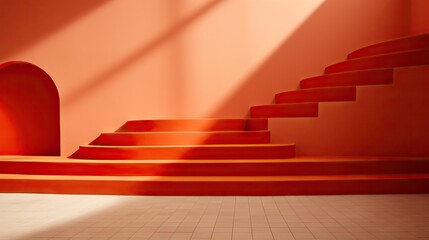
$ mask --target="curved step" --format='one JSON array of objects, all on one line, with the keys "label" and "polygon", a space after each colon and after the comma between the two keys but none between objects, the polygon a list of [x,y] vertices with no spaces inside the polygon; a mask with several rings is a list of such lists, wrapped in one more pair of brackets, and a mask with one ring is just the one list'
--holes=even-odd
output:
[{"label": "curved step", "polygon": [[301,90],[291,91],[275,94],[275,100],[277,104],[288,103],[316,102],[339,101],[352,101],[356,100],[356,87],[333,87],[329,88],[321,88]]},{"label": "curved step", "polygon": [[276,117],[280,118],[293,117],[318,117],[318,103],[291,103],[289,104],[282,104],[268,105],[254,106],[250,108],[251,117],[256,118],[272,118]]},{"label": "curved step", "polygon": [[234,144],[232,145],[180,145],[158,146],[101,146],[87,145],[79,147],[79,158],[90,159],[161,159],[275,159],[290,158],[295,156],[295,144]]},{"label": "curved step", "polygon": [[307,175],[341,175],[364,174],[390,174],[423,173],[429,172],[429,159],[415,158],[358,157],[301,157],[288,159],[265,159],[243,160],[218,159],[214,160],[93,160],[57,159],[26,159],[22,160],[6,159],[0,159],[0,174],[58,175],[116,176],[284,176]]},{"label": "curved step", "polygon": [[348,59],[352,59],[371,56],[391,53],[398,52],[409,51],[413,50],[429,48],[429,34],[421,34],[423,35],[410,36],[396,39],[375,44],[365,47],[359,49],[353,52],[348,55]]},{"label": "curved step", "polygon": [[0,192],[52,193],[73,194],[112,194],[135,195],[175,195],[179,196],[190,195],[253,195],[257,196],[266,195],[328,194],[376,194],[399,193],[429,193],[429,174],[425,174],[349,175],[311,176],[239,176],[232,177],[198,176],[189,177],[167,176],[160,177],[156,176],[73,176],[0,174]]},{"label": "curved step", "polygon": [[389,68],[410,66],[425,65],[429,64],[429,49],[425,49],[423,50],[419,50],[404,52],[395,53],[355,59],[345,61],[331,65],[325,68],[325,72],[326,74],[342,72],[361,70],[369,69],[382,68]]},{"label": "curved step", "polygon": [[368,70],[349,72],[340,73],[323,75],[309,78],[300,81],[300,88],[304,89],[311,88],[333,87],[348,86],[373,85],[388,84],[392,84],[393,82],[394,69],[390,68],[391,69],[382,69]]},{"label": "curved step", "polygon": [[270,131],[224,131],[202,132],[188,132],[128,132],[106,133],[102,133],[99,138],[99,141],[97,145],[130,146],[157,145],[186,145],[209,144],[255,144],[270,143]]},{"label": "curved step", "polygon": [[128,121],[116,132],[154,132],[177,131],[241,131],[246,129],[246,119],[166,119],[164,120],[138,120]]}]

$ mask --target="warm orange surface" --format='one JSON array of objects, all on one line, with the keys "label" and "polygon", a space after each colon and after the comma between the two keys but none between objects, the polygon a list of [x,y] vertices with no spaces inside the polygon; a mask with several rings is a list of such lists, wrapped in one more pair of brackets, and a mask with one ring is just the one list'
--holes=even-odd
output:
[{"label": "warm orange surface", "polygon": [[71,1],[43,0],[43,5],[36,1],[8,1],[0,7],[0,43],[0,62],[21,59],[32,62],[46,70],[55,81],[61,96],[63,155],[70,155],[80,144],[88,143],[101,132],[111,132],[129,119],[195,118],[218,117],[224,118],[245,117],[250,105],[268,104],[276,92],[296,89],[299,79],[320,74],[325,66],[343,59],[345,53],[368,44],[407,34],[407,1],[399,0],[326,0],[291,1],[277,0],[270,1],[252,0],[239,1],[216,0],[143,0],[139,1],[107,0],[77,0]]},{"label": "warm orange surface", "polygon": [[348,59],[352,59],[377,55],[389,53],[409,51],[410,50],[422,49],[429,48],[429,33],[424,33],[426,34],[415,35],[394,39],[364,47],[354,51],[347,56]]},{"label": "warm orange surface", "polygon": [[128,121],[116,131],[121,132],[155,132],[178,131],[238,131],[242,130],[243,131],[246,129],[247,121],[251,121],[253,120],[239,119],[165,119],[161,120],[136,120]]},{"label": "warm orange surface", "polygon": [[329,88],[307,89],[279,93],[275,95],[275,101],[277,104],[286,103],[313,102],[336,101],[352,101],[356,100],[356,87],[331,87]]},{"label": "warm orange surface", "polygon": [[38,67],[32,64],[24,62],[7,62],[0,65],[0,155],[20,154],[25,155],[60,155],[60,120],[59,97],[57,89],[52,79],[48,74]]},{"label": "warm orange surface", "polygon": [[212,144],[261,144],[270,142],[270,131],[217,131],[215,132],[129,132],[105,133],[100,135],[99,140],[99,145],[183,145]]},{"label": "warm orange surface", "polygon": [[429,191],[429,174],[414,174],[412,175],[403,175],[343,176],[319,177],[315,176],[299,177],[263,177],[259,178],[239,177],[224,177],[220,178],[206,177],[161,178],[145,177],[97,177],[41,176],[30,177],[26,176],[0,176],[0,192],[68,193],[79,194],[115,194],[138,195],[242,195],[286,195],[309,194],[363,194],[398,193],[424,193]]},{"label": "warm orange surface", "polygon": [[391,67],[390,69],[373,69],[356,71],[340,72],[341,73],[328,74],[307,78],[300,81],[300,88],[304,89],[311,88],[337,87],[342,86],[353,86],[368,85],[372,85],[393,84],[393,75],[394,71]]},{"label": "warm orange surface", "polygon": [[104,160],[82,159],[71,159],[63,157],[39,156],[0,156],[0,162],[6,162],[4,161],[12,162],[16,161],[21,162],[43,162],[76,163],[146,163],[209,163],[215,161],[219,163],[237,163],[250,162],[254,163],[259,162],[309,162],[332,161],[336,162],[359,161],[388,161],[411,160],[429,160],[429,157],[388,157],[354,156],[301,156],[285,159],[253,159],[249,160],[243,159],[227,159],[205,160],[188,160],[184,159],[176,160],[173,159],[169,160]]},{"label": "warm orange surface", "polygon": [[120,161],[110,160],[74,160],[55,157],[3,156],[0,160],[0,192],[100,194],[153,195],[282,195],[319,194],[370,194],[393,193],[424,193],[429,192],[429,159],[421,158],[343,157],[304,157],[288,159],[228,160],[197,160],[193,161],[181,160],[124,160]]},{"label": "warm orange surface", "polygon": [[178,145],[156,146],[112,146],[84,145],[79,147],[79,153],[78,158],[101,159],[186,159],[243,159],[280,158],[289,158],[295,156],[295,144],[233,144],[225,145],[219,144],[213,145],[205,144],[203,145]]},{"label": "warm orange surface", "polygon": [[410,50],[409,51],[389,53],[366,57],[352,59],[331,65],[325,68],[325,73],[329,74],[341,72],[353,71],[369,69],[401,67],[423,65],[429,65],[429,48],[424,49]]},{"label": "warm orange surface", "polygon": [[252,106],[250,109],[251,116],[254,118],[263,118],[288,117],[292,118],[311,117],[318,117],[318,103],[309,102],[311,103],[294,103],[278,104],[268,105]]},{"label": "warm orange surface", "polygon": [[11,157],[0,159],[0,174],[58,175],[101,176],[286,176],[331,175],[394,174],[412,174],[429,172],[429,158],[401,158],[365,157],[361,158],[355,157],[306,157],[283,159],[222,159],[188,160],[183,159],[169,160],[89,160],[75,160],[55,158],[24,158]]},{"label": "warm orange surface", "polygon": [[410,27],[410,34],[414,35],[417,34],[425,33],[429,33],[429,1],[425,0],[411,0],[410,3],[410,17],[409,23]]},{"label": "warm orange surface", "polygon": [[0,179],[6,180],[10,179],[12,180],[16,179],[29,180],[67,180],[71,181],[75,180],[94,181],[145,181],[168,182],[275,182],[298,181],[330,181],[334,180],[338,181],[359,180],[373,180],[396,179],[429,179],[429,174],[396,174],[374,175],[341,175],[319,176],[254,176],[250,177],[244,176],[224,176],[220,177],[216,176],[196,176],[192,177],[186,176],[187,177],[179,176],[127,176],[82,176],[48,175],[32,175],[10,174],[0,174]]},{"label": "warm orange surface", "polygon": [[357,102],[341,102],[319,103],[319,118],[295,119],[270,119],[270,126],[272,133],[272,138],[274,142],[294,141],[297,146],[297,155],[350,155],[379,156],[429,156],[429,124],[429,114],[428,109],[429,97],[427,93],[429,89],[429,66],[423,66],[395,69],[393,85],[366,86],[358,87]]}]

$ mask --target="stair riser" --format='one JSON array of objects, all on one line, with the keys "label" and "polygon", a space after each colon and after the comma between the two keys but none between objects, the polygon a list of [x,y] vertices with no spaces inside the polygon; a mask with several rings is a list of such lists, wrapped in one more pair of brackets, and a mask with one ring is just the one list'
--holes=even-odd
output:
[{"label": "stair riser", "polygon": [[300,82],[300,88],[304,89],[326,87],[332,87],[351,86],[370,85],[389,84],[393,84],[393,69],[387,69],[383,70],[361,71],[350,73],[346,73],[330,75],[324,75],[316,77],[305,79]]},{"label": "stair riser", "polygon": [[285,117],[318,117],[318,104],[316,103],[301,104],[279,105],[273,105],[257,106],[251,107],[250,111],[251,113],[251,117],[256,118],[269,118],[280,117],[278,118]]},{"label": "stair riser", "polygon": [[249,132],[227,133],[218,133],[214,132],[210,133],[161,133],[139,134],[101,134],[98,145],[125,146],[161,145],[185,145],[208,144],[261,144],[270,142],[270,134],[267,130],[266,132]]},{"label": "stair riser", "polygon": [[79,158],[88,159],[159,159],[273,159],[290,158],[295,156],[295,146],[278,146],[258,147],[254,146],[242,147],[232,147],[228,146],[224,147],[207,147],[203,145],[196,147],[166,147],[124,148],[116,147],[94,148],[83,146],[80,147],[79,152]]},{"label": "stair riser", "polygon": [[325,73],[329,74],[341,72],[361,70],[369,69],[382,68],[389,68],[411,66],[421,65],[425,65],[429,64],[429,50],[424,50],[426,51],[421,51],[401,53],[389,55],[382,55],[373,57],[356,59],[343,62],[335,64],[330,66],[325,69]]},{"label": "stair riser", "polygon": [[133,121],[129,121],[122,126],[117,132],[154,132],[177,131],[242,131],[246,129],[246,119],[222,119],[208,120],[202,119],[200,120],[151,120]]},{"label": "stair riser", "polygon": [[187,196],[199,196],[203,195],[212,196],[216,195],[223,196],[238,196],[295,195],[364,194],[394,194],[429,193],[429,179],[355,180],[305,181],[270,181],[258,182],[246,181],[234,182],[230,181],[220,182],[213,182],[209,181],[201,182],[173,182],[153,181],[149,182],[129,181],[119,181],[75,180],[71,181],[67,180],[18,180],[10,179],[8,180],[0,180],[0,192],[9,193],[46,193],[69,194],[107,194],[130,195],[164,195]]},{"label": "stair riser", "polygon": [[372,56],[376,55],[392,53],[397,52],[409,51],[413,50],[429,48],[429,34],[424,34],[426,35],[415,36],[408,38],[399,39],[381,43],[376,44],[356,50],[348,55],[348,59],[352,59],[356,58]]},{"label": "stair riser", "polygon": [[339,175],[362,174],[389,174],[412,173],[422,173],[429,172],[429,161],[420,161],[406,160],[404,161],[343,162],[298,162],[276,163],[163,163],[122,163],[118,164],[102,163],[58,163],[36,162],[0,162],[0,174],[6,174],[58,175],[105,176],[282,176],[305,175]]},{"label": "stair riser", "polygon": [[316,102],[340,101],[352,101],[356,100],[356,88],[334,88],[332,89],[325,89],[305,90],[288,92],[277,94],[276,93],[275,100],[277,104],[288,103]]}]

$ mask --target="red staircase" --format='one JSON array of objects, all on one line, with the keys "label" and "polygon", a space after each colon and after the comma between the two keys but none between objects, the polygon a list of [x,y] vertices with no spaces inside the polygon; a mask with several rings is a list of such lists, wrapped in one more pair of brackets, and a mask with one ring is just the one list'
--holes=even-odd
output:
[{"label": "red staircase", "polygon": [[127,122],[114,133],[103,133],[89,145],[80,146],[73,159],[26,158],[20,159],[0,159],[0,192],[81,193],[100,194],[186,195],[277,195],[300,194],[366,194],[389,193],[429,193],[429,157],[295,157],[295,144],[271,144],[267,118],[294,118],[298,120],[319,117],[319,107],[326,102],[352,102],[357,100],[357,87],[386,85],[394,83],[394,68],[424,65],[429,65],[429,34],[393,40],[363,48],[348,55],[348,60],[327,67],[324,75],[301,80],[299,90],[280,93],[275,95],[275,104],[255,106],[250,109],[251,119],[144,120]]}]

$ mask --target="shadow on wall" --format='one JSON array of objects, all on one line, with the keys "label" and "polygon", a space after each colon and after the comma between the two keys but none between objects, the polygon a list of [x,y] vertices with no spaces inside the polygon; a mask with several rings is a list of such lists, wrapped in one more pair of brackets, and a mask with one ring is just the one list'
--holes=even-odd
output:
[{"label": "shadow on wall", "polygon": [[[239,118],[244,117],[252,105],[267,104],[272,100],[275,93],[283,91],[296,89],[300,80],[306,77],[320,74],[325,66],[345,58],[345,53],[357,48],[383,39],[405,35],[406,26],[401,15],[404,11],[400,4],[392,4],[392,0],[382,0],[376,2],[369,0],[352,1],[332,0],[326,0],[272,52],[271,56],[261,62],[255,71],[241,81],[241,86],[235,90],[213,110],[207,112],[203,117],[226,118]],[[170,28],[133,52],[117,63],[96,74],[67,95],[63,102],[63,107],[71,107],[100,88],[118,79],[114,77],[125,71],[133,65],[167,44],[178,41],[180,34],[198,20],[218,6],[223,0],[211,0],[190,15],[180,19]],[[187,66],[181,66],[181,56],[187,53],[181,51],[180,41],[174,54],[174,65],[171,70],[176,76],[171,84],[174,89],[175,110],[179,116],[184,105],[182,96],[187,93],[184,78],[180,73]],[[179,4],[173,4],[169,7],[180,7]],[[396,16],[396,20],[392,20],[391,16]],[[174,16],[174,8],[170,11]],[[366,18],[362,19],[364,13]],[[399,2],[403,0],[393,0]]]},{"label": "shadow on wall", "polygon": [[[183,19],[179,21],[162,34],[155,38],[145,45],[115,65],[98,74],[90,80],[86,81],[84,85],[79,87],[71,93],[64,99],[63,104],[66,107],[76,102],[86,95],[90,93],[101,85],[108,84],[109,80],[115,79],[113,76],[123,71],[131,65],[160,47],[164,44],[168,42],[196,20],[201,17],[222,2],[224,0],[211,0],[197,11]],[[176,93],[181,91],[182,84],[180,82],[175,85]],[[180,7],[177,1],[172,1],[171,4],[172,8]],[[177,97],[178,101],[180,101],[180,93]],[[176,61],[176,64],[180,64],[180,61]],[[175,55],[178,60],[180,56]],[[172,12],[174,15],[174,8]],[[175,72],[178,72],[177,68]]]},{"label": "shadow on wall", "polygon": [[0,28],[2,32],[0,35],[0,57],[6,59],[26,49],[48,37],[53,33],[73,22],[74,20],[79,18],[97,8],[109,0],[76,0],[72,1],[58,0],[45,0],[41,1],[27,0],[0,0]]},{"label": "shadow on wall", "polygon": [[[290,26],[291,36],[275,35],[275,43],[284,42],[278,47],[272,45],[272,55],[267,59],[256,59],[253,73],[247,68],[249,64],[227,66],[218,64],[219,69],[209,67],[212,62],[221,64],[227,55],[245,54],[252,51],[243,47],[238,51],[220,55],[202,51],[206,46],[188,45],[195,42],[201,45],[215,43],[213,49],[218,52],[229,46],[239,46],[247,35],[247,30],[234,34],[243,27],[253,27],[252,21],[256,20],[259,34],[264,33],[264,14],[248,17],[246,8],[228,5],[237,1],[208,0],[199,4],[191,11],[179,1],[159,1],[160,14],[154,9],[154,16],[144,27],[150,27],[156,19],[166,19],[162,26],[156,25],[150,34],[141,34],[142,40],[128,31],[110,31],[110,11],[115,12],[118,1],[65,1],[47,0],[42,3],[26,0],[19,1],[0,0],[1,6],[7,4],[7,8],[0,8],[0,27],[6,31],[16,31],[10,36],[1,36],[0,57],[11,56],[30,47],[33,43],[42,42],[56,31],[61,35],[60,41],[26,52],[23,56],[35,59],[60,81],[58,85],[62,95],[63,117],[63,149],[68,153],[78,145],[88,141],[105,129],[113,128],[131,118],[212,117],[243,117],[251,105],[267,104],[276,92],[295,88],[301,78],[320,73],[324,66],[344,57],[344,53],[368,43],[397,35],[398,31],[397,22],[403,22],[398,2],[407,2],[403,0],[350,0],[325,0],[301,26]],[[110,56],[110,46],[122,44],[122,38],[110,41],[97,49],[98,42],[85,43],[96,37],[110,37],[113,33],[129,33],[129,40],[135,41],[130,48],[120,49]],[[135,12],[132,18],[126,18],[130,10],[126,8],[120,15],[126,20],[116,22],[112,28],[121,29],[125,28],[122,24],[134,23],[142,16]],[[94,13],[96,19],[106,24],[98,31],[93,31],[101,24],[93,21],[87,26],[77,22],[89,12]],[[64,65],[59,64],[55,53],[64,48],[68,49]],[[227,87],[216,88],[214,79],[220,75]],[[78,30],[64,29],[73,22],[80,26]],[[147,31],[139,24],[135,24],[134,31],[141,32]],[[199,64],[206,57],[216,57],[204,65]],[[224,69],[228,74],[215,75],[225,66],[232,69]],[[228,16],[237,23],[228,28]],[[215,26],[228,31],[217,31],[205,26]],[[84,39],[80,33],[96,32]],[[202,41],[213,36],[219,37],[212,42]],[[225,23],[212,15],[225,16]],[[80,49],[88,58],[81,61]],[[268,15],[275,4],[268,6]],[[229,38],[225,36],[229,30],[232,34]],[[107,8],[94,11],[99,6]],[[9,24],[14,18],[17,24]],[[73,37],[69,44],[67,36]],[[85,48],[96,50],[87,52]],[[218,8],[221,2],[224,9]],[[240,86],[236,89],[227,86]]]},{"label": "shadow on wall", "polygon": [[[377,34],[378,26],[373,27],[379,19],[377,12],[391,5],[391,1],[383,0],[376,4],[369,0],[357,1],[325,0],[318,9],[281,44],[268,59],[262,62],[259,67],[244,80],[241,86],[207,117],[241,117],[248,111],[248,107],[256,104],[267,104],[273,99],[273,94],[283,90],[294,90],[298,85],[298,81],[305,77],[320,74],[324,66],[344,58],[344,54],[358,47],[383,39],[405,35],[406,22],[401,24],[404,26],[399,26],[395,23],[391,27],[387,24],[386,29],[392,29],[388,37],[385,32]],[[169,42],[195,21],[217,6],[222,0],[211,0],[197,11],[178,22],[168,30],[125,58],[115,65],[98,74],[64,98],[63,105],[66,107],[75,103],[102,85],[108,84],[109,80],[116,79],[112,76],[123,71],[134,63]],[[178,60],[174,63],[179,66],[173,70],[180,75],[180,57],[176,54],[183,55],[178,46],[175,56]],[[180,94],[183,83],[177,82],[175,92],[177,101],[180,101],[182,94]],[[392,15],[399,16],[403,13],[402,9],[391,8]],[[398,27],[404,27],[403,34],[397,35]],[[172,2],[171,7],[180,7],[178,3]],[[362,19],[363,12],[371,17]],[[242,109],[241,114],[237,116],[237,109]],[[180,76],[176,77],[180,81]]]},{"label": "shadow on wall", "polygon": [[[325,0],[284,42],[245,79],[241,81],[242,85],[235,90],[232,95],[228,96],[208,117],[243,117],[249,111],[249,107],[256,105],[273,104],[274,94],[286,91],[296,90],[301,79],[322,74],[325,66],[345,59],[346,53],[366,45],[391,38],[404,36],[408,33],[406,18],[404,10],[407,6],[405,1],[397,0],[403,5],[397,4],[392,5],[392,1],[381,0],[376,2],[371,0],[348,1],[338,0]],[[241,116],[237,116],[237,109],[241,109]]]}]

